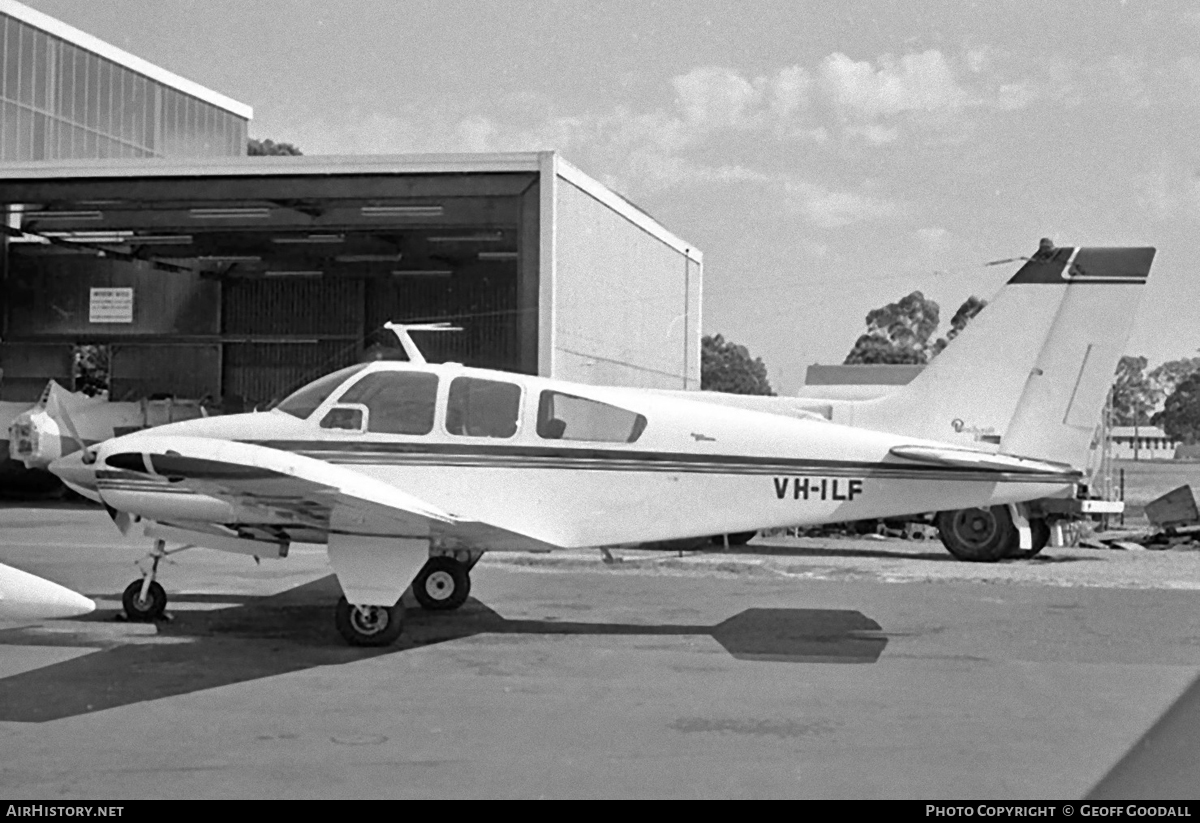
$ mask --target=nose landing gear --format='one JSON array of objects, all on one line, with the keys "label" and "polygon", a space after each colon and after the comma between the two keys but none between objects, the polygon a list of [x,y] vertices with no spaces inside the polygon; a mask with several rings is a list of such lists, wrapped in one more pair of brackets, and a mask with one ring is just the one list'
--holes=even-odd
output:
[{"label": "nose landing gear", "polygon": [[[189,544],[173,550],[168,550],[164,539],[157,539],[151,552],[139,562],[143,569],[143,577],[130,583],[123,592],[122,601],[126,619],[130,621],[145,622],[163,619],[168,600],[165,589],[155,580],[160,561],[171,555],[192,547]],[[152,561],[148,570],[144,564],[146,560]]]}]

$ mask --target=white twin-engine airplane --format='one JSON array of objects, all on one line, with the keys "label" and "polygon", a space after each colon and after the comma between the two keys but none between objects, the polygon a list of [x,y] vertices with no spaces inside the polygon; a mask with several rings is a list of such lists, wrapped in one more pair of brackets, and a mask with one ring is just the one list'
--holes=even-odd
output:
[{"label": "white twin-engine airplane", "polygon": [[[140,517],[155,545],[153,567],[124,593],[130,616],[160,615],[167,597],[153,576],[169,542],[267,557],[286,557],[290,542],[322,542],[344,593],[335,613],[338,630],[353,645],[388,645],[400,634],[407,586],[425,608],[452,609],[466,601],[472,567],[484,551],[607,547],[783,527],[934,512],[957,537],[962,557],[993,560],[1031,546],[1032,530],[1017,503],[1074,492],[1154,254],[1153,248],[1057,248],[1044,243],[968,328],[914,381],[894,394],[825,416],[728,407],[708,393],[677,394],[598,386],[414,360],[355,365],[317,379],[267,412],[191,420],[120,437],[56,460],[51,469],[75,488],[102,502],[124,530]],[[981,415],[1003,425],[999,447],[934,439]]]}]

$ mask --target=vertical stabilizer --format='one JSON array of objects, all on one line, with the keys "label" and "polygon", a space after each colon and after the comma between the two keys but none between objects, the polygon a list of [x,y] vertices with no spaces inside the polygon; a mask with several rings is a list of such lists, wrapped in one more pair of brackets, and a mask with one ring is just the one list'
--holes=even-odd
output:
[{"label": "vertical stabilizer", "polygon": [[1152,248],[1083,248],[1076,250],[1064,275],[1069,284],[1051,333],[1028,377],[1014,416],[1001,442],[1002,452],[1036,456],[1043,459],[1083,466],[1119,361],[1127,342],[1140,298],[1156,250]]},{"label": "vertical stabilizer", "polygon": [[835,421],[873,429],[1081,465],[1100,417],[1105,397],[1128,336],[1155,250],[1151,248],[1056,248],[1045,240],[1037,253],[1028,260],[970,325],[909,385],[883,398],[847,404],[834,415]]}]

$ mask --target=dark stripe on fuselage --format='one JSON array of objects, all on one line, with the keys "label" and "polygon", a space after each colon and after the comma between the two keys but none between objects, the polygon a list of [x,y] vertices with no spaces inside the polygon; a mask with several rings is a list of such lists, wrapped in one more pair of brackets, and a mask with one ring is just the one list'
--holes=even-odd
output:
[{"label": "dark stripe on fuselage", "polygon": [[696,473],[753,474],[806,473],[810,474],[895,476],[915,479],[942,476],[965,479],[1008,477],[1066,482],[1076,478],[1079,474],[921,463],[902,459],[879,462],[757,456],[556,447],[497,444],[415,443],[340,443],[325,441],[261,441],[260,445],[341,464],[472,466],[502,468],[538,468],[619,471],[662,471]]},{"label": "dark stripe on fuselage", "polygon": [[[577,471],[660,472],[739,475],[805,475],[863,477],[886,479],[1067,483],[1079,478],[1077,474],[1014,469],[926,464],[900,459],[878,462],[602,449],[589,447],[573,448],[500,444],[418,443],[348,443],[324,441],[271,441],[248,442],[281,451],[298,454],[338,465],[357,466],[571,470]],[[152,462],[157,466],[161,458],[154,455]],[[210,476],[215,479],[222,472],[216,471]]]}]

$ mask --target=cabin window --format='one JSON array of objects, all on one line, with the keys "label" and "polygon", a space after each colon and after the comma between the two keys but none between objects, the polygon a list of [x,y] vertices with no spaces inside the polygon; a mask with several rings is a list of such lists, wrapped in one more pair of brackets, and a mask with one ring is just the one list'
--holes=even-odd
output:
[{"label": "cabin window", "polygon": [[310,383],[288,396],[276,406],[277,409],[302,419],[308,418],[328,397],[334,391],[353,375],[365,368],[367,364],[360,364],[333,372]]},{"label": "cabin window", "polygon": [[510,438],[516,433],[520,410],[521,387],[512,383],[467,377],[457,377],[451,382],[446,415],[446,429],[451,435],[500,438]]},{"label": "cabin window", "polygon": [[435,374],[412,371],[379,371],[369,373],[352,386],[338,399],[339,403],[364,405],[368,408],[367,425],[369,432],[392,434],[423,435],[432,431],[434,420],[438,379]]},{"label": "cabin window", "polygon": [[538,435],[545,439],[632,443],[637,441],[648,423],[645,416],[601,402],[553,391],[543,391],[540,397],[537,428]]},{"label": "cabin window", "polygon": [[320,428],[356,431],[361,431],[363,422],[363,412],[362,408],[344,407],[334,407],[327,412],[320,422]]}]

